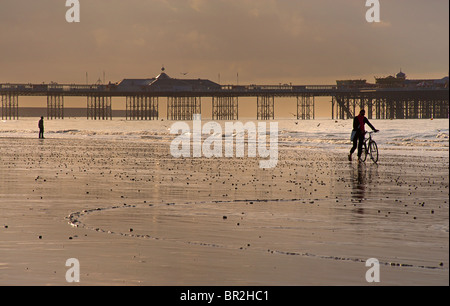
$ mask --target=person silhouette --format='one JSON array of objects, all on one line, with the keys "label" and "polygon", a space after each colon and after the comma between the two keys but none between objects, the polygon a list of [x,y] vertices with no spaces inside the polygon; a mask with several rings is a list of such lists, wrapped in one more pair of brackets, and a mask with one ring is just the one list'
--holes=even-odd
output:
[{"label": "person silhouette", "polygon": [[354,152],[358,149],[358,160],[359,162],[362,154],[363,145],[364,141],[364,137],[366,133],[365,128],[365,124],[369,125],[369,126],[373,131],[377,132],[380,131],[376,129],[369,121],[365,116],[365,112],[366,113],[364,109],[362,109],[359,115],[355,117],[353,121],[353,125],[352,136],[353,146],[348,157],[349,161],[352,161],[352,156]]},{"label": "person silhouette", "polygon": [[39,139],[44,139],[44,117],[41,117],[41,118],[38,124],[39,130]]}]

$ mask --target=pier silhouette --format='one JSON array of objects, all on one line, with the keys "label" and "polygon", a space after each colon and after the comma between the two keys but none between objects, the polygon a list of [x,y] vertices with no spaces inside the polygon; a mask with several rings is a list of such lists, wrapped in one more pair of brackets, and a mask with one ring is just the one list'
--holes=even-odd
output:
[{"label": "pier silhouette", "polygon": [[257,112],[255,117],[259,120],[275,120],[276,97],[294,98],[297,105],[297,120],[315,119],[315,98],[320,97],[330,97],[332,105],[332,119],[352,119],[360,108],[366,109],[368,119],[401,119],[448,118],[449,106],[449,98],[448,77],[440,80],[407,80],[403,72],[396,77],[378,78],[376,84],[370,84],[363,80],[337,81],[337,85],[294,85],[290,84],[270,85],[223,85],[204,79],[178,79],[169,77],[163,69],[157,77],[146,79],[125,79],[118,83],[84,85],[78,84],[0,84],[0,95],[2,106],[2,120],[14,120],[19,118],[19,96],[47,96],[47,119],[64,119],[64,97],[86,97],[86,118],[105,120],[112,119],[112,97],[123,97],[126,104],[126,120],[158,120],[160,116],[159,103],[161,99],[167,98],[167,120],[192,120],[194,114],[202,114],[202,98],[210,98],[212,106],[212,119],[217,120],[239,120],[239,98],[254,97],[257,102]]}]

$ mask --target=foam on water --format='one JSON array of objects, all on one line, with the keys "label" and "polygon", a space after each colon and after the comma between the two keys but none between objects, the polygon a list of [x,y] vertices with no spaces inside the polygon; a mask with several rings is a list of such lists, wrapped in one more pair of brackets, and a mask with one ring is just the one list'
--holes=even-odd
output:
[{"label": "foam on water", "polygon": [[[449,119],[397,120],[375,120],[371,123],[382,132],[373,136],[379,146],[380,152],[385,151],[396,153],[429,156],[448,156],[449,148]],[[81,119],[49,120],[45,122],[46,126],[46,138],[63,138],[84,139],[88,138],[106,140],[139,141],[165,141],[170,142],[175,136],[170,134],[170,128],[174,122],[162,120],[158,121],[127,121],[122,118],[116,118],[111,121],[100,121]],[[337,120],[323,119],[308,121],[282,119],[277,121],[279,125],[279,141],[280,147],[297,148],[310,148],[341,151],[347,151],[351,145],[350,140],[352,125],[352,120]],[[37,118],[24,118],[16,121],[0,121],[0,137],[29,138],[38,138]],[[251,119],[241,119],[243,123],[253,120]],[[202,123],[209,122],[205,118]],[[225,122],[220,122],[223,128]]]}]

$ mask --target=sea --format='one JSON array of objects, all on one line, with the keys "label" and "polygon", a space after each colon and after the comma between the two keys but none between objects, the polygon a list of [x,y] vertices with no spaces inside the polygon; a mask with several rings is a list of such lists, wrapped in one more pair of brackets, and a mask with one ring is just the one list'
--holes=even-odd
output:
[{"label": "sea", "polygon": [[[175,122],[162,119],[151,121],[131,121],[124,118],[114,118],[110,120],[89,120],[85,118],[67,118],[63,120],[45,120],[45,139],[87,139],[111,141],[150,142],[158,141],[169,145],[176,135],[170,134],[172,126]],[[449,119],[374,120],[370,121],[380,132],[372,136],[377,143],[380,151],[392,154],[412,155],[417,156],[449,157]],[[312,120],[281,119],[273,121],[278,123],[278,142],[280,148],[295,149],[312,149],[341,152],[347,152],[352,145],[350,139],[352,127],[352,120],[336,120],[324,118]],[[17,120],[0,120],[0,138],[38,138],[38,118],[21,118]],[[254,119],[244,118],[238,121],[244,123],[251,122],[258,123]],[[203,119],[202,124],[212,121],[208,119]],[[224,127],[226,121],[217,121]],[[187,122],[191,127],[193,122]],[[270,125],[267,121],[267,131]],[[203,135],[204,139],[210,135]]]}]

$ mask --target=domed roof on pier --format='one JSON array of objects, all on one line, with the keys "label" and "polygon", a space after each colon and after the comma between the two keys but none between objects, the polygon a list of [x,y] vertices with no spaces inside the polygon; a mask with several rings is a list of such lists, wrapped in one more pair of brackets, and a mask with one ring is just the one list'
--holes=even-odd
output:
[{"label": "domed roof on pier", "polygon": [[406,74],[404,73],[400,70],[400,72],[395,76],[399,79],[406,79]]},{"label": "domed roof on pier", "polygon": [[162,80],[172,79],[165,73],[165,70],[164,65],[161,69],[161,73],[156,77],[157,80],[161,79]]},{"label": "domed roof on pier", "polygon": [[221,88],[222,87],[218,84],[209,80],[201,79],[180,79],[172,78],[165,73],[166,68],[162,67],[161,72],[158,76],[150,79],[124,79],[118,84],[118,88],[124,91],[130,91],[163,92],[196,91],[204,91]]}]

